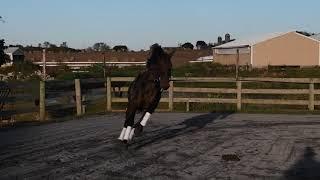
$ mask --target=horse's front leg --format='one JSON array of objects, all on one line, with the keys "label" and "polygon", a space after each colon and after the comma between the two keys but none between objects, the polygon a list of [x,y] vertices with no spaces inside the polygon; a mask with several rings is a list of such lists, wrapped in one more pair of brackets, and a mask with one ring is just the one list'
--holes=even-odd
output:
[{"label": "horse's front leg", "polygon": [[135,131],[135,135],[137,136],[141,135],[142,131],[143,131],[143,127],[145,127],[150,118],[152,113],[149,111],[145,111],[147,112],[144,112],[142,117],[140,119],[134,126]]},{"label": "horse's front leg", "polygon": [[126,119],[124,125],[124,126],[118,139],[126,143],[128,141],[132,139],[134,134],[135,129],[133,128],[134,122],[134,120],[135,114],[137,110],[135,105],[130,103],[126,111]]},{"label": "horse's front leg", "polygon": [[154,113],[154,112],[158,105],[160,101],[161,96],[161,92],[159,92],[153,99],[153,100],[148,107],[139,121],[135,124],[134,129],[135,127],[135,135],[138,136],[142,133],[143,130],[143,126],[144,128],[151,117],[152,113]]}]

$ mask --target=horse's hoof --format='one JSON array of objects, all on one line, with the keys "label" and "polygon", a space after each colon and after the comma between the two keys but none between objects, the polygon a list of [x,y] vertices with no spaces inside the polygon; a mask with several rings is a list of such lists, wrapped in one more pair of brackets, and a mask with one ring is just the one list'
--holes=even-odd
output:
[{"label": "horse's hoof", "polygon": [[125,144],[129,143],[128,142],[128,140],[123,140],[122,142]]}]

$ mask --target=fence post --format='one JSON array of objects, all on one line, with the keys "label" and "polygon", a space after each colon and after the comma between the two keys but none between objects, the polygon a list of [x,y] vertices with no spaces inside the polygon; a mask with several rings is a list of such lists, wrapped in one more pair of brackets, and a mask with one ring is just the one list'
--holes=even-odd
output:
[{"label": "fence post", "polygon": [[315,107],[314,102],[314,83],[313,79],[310,79],[309,90],[309,109],[310,111],[314,111],[314,105]]},{"label": "fence post", "polygon": [[39,115],[40,121],[44,121],[45,119],[45,113],[46,115],[45,108],[45,81],[40,81],[40,88],[39,103]]},{"label": "fence post", "polygon": [[170,81],[169,96],[169,111],[171,111],[172,113],[173,109],[173,95],[174,85],[173,81]]},{"label": "fence post", "polygon": [[189,99],[186,103],[186,112],[189,112],[190,110],[190,103]]},{"label": "fence post", "polygon": [[82,114],[85,114],[86,112],[86,101],[85,103],[86,99],[86,95],[82,95],[82,99],[81,99],[83,104],[82,105]]},{"label": "fence post", "polygon": [[81,116],[82,114],[82,107],[81,92],[81,86],[80,81],[79,79],[75,79],[75,88],[76,98],[76,102],[77,116]]},{"label": "fence post", "polygon": [[237,87],[237,110],[240,111],[241,111],[241,107],[242,103],[241,104],[242,98],[242,92],[241,94],[242,88],[242,82],[240,81],[236,81]]},{"label": "fence post", "polygon": [[239,65],[240,57],[239,48],[237,49],[237,53],[236,66],[236,80],[238,80],[239,76]]},{"label": "fence post", "polygon": [[43,73],[42,71],[43,75],[43,79],[45,82],[46,78],[46,49],[43,49],[43,54],[42,52],[43,57],[42,61],[43,65]]},{"label": "fence post", "polygon": [[112,102],[111,97],[112,99],[111,94],[111,78],[109,77],[107,77],[107,90],[106,88],[107,94],[107,111],[111,111],[112,110],[111,105]]}]

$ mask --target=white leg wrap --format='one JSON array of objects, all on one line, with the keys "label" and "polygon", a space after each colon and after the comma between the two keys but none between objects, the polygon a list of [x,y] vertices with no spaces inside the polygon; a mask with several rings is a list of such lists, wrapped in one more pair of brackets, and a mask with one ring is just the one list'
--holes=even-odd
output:
[{"label": "white leg wrap", "polygon": [[150,119],[151,114],[148,112],[146,112],[141,122],[139,123],[143,126],[146,126],[147,121]]},{"label": "white leg wrap", "polygon": [[124,139],[125,140],[129,140],[130,133],[132,128],[131,126],[127,126],[127,128],[125,132]]},{"label": "white leg wrap", "polygon": [[129,135],[129,140],[132,140],[134,135],[135,128],[132,128],[132,129]]},{"label": "white leg wrap", "polygon": [[118,139],[122,141],[123,141],[126,130],[126,128],[123,128],[120,135]]}]

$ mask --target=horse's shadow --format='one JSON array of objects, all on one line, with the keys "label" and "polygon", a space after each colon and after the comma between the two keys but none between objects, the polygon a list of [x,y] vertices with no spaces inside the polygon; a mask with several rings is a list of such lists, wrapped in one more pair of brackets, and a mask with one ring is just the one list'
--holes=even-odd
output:
[{"label": "horse's shadow", "polygon": [[224,119],[234,113],[211,113],[207,114],[193,117],[189,119],[187,119],[180,123],[174,125],[168,126],[166,126],[160,129],[149,132],[147,132],[142,136],[144,137],[138,138],[136,139],[136,143],[132,144],[134,145],[134,149],[139,149],[149,145],[153,143],[160,143],[160,142],[174,138],[178,136],[184,135],[195,132],[202,129],[208,125],[209,124],[219,119]]},{"label": "horse's shadow", "polygon": [[320,162],[315,159],[316,154],[313,148],[311,147],[306,147],[303,155],[300,160],[299,160],[289,169],[284,173],[284,179],[293,180],[298,180],[302,179],[307,180],[316,180],[320,179]]}]

